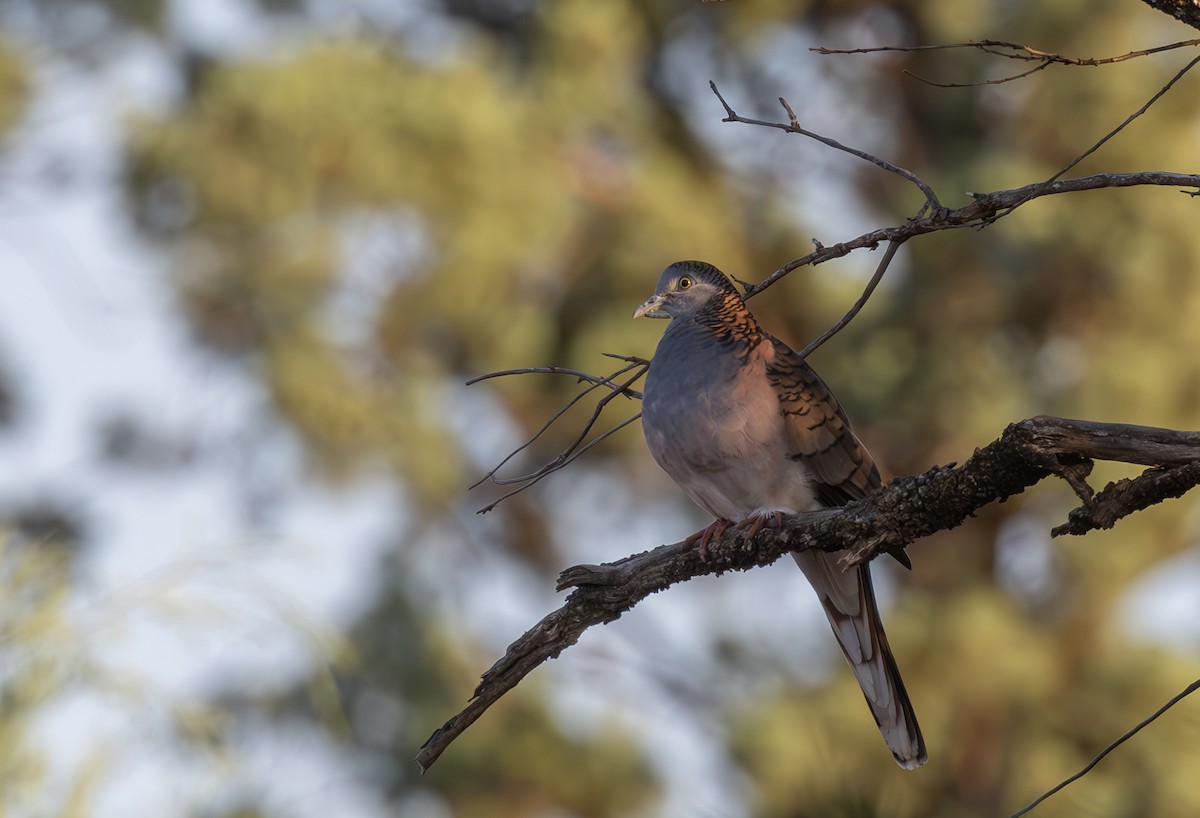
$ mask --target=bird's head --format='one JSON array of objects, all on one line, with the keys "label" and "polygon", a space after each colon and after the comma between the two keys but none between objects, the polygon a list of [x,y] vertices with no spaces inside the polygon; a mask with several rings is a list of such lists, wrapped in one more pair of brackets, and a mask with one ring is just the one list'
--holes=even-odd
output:
[{"label": "bird's head", "polygon": [[682,318],[693,314],[723,300],[730,292],[737,296],[737,291],[727,277],[720,270],[708,263],[696,261],[680,261],[669,266],[661,275],[653,295],[633,312],[633,317],[670,318]]}]

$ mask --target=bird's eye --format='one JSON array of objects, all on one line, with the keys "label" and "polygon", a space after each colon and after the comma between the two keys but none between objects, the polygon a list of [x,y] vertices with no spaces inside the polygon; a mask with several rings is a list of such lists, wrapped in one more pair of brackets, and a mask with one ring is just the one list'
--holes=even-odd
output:
[{"label": "bird's eye", "polygon": [[685,290],[691,287],[693,283],[692,279],[686,276],[679,278],[678,285],[678,289]]}]

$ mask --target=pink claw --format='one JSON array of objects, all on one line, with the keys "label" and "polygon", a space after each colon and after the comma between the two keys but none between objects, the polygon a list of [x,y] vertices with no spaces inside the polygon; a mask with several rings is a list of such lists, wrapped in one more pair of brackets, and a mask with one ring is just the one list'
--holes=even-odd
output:
[{"label": "pink claw", "polygon": [[713,539],[721,536],[733,523],[727,519],[721,518],[716,520],[708,526],[690,536],[685,542],[689,544],[694,542],[699,538],[699,554],[702,561],[707,561],[707,545]]},{"label": "pink claw", "polygon": [[775,527],[780,527],[782,524],[782,512],[778,511],[774,511],[768,513],[754,514],[746,518],[737,524],[736,528],[741,529],[748,528],[746,535],[747,539],[753,538],[770,519]]}]

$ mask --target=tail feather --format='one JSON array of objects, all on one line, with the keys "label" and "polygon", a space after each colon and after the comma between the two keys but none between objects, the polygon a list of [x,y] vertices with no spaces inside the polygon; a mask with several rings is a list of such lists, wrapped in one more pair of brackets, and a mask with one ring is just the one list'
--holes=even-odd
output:
[{"label": "tail feather", "polygon": [[927,762],[926,748],[911,704],[882,626],[868,565],[863,565],[852,571],[841,571],[836,556],[819,550],[807,550],[792,554],[797,563],[817,592],[843,652],[863,691],[865,697],[884,739],[900,766],[910,770]]}]

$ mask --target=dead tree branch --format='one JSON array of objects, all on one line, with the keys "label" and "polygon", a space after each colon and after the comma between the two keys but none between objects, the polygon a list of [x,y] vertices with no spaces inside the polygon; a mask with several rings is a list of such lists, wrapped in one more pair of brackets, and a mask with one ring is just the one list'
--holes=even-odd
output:
[{"label": "dead tree branch", "polygon": [[1040,416],[1009,426],[997,440],[977,451],[964,464],[935,467],[919,475],[894,479],[869,497],[848,506],[786,517],[781,528],[765,527],[750,540],[733,528],[708,545],[706,561],[696,550],[680,541],[602,565],[576,565],[560,574],[558,590],[574,589],[565,602],[510,645],[504,656],[485,673],[469,704],[429,738],[415,760],[426,771],[455,739],[530,672],[575,643],[588,627],[613,621],[649,595],[695,577],[769,565],[790,552],[812,548],[845,552],[842,562],[847,567],[871,560],[882,553],[900,551],[919,538],[958,526],[985,505],[1011,497],[1051,475],[1061,476],[1079,491],[1094,459],[1113,460],[1150,466],[1141,476],[1108,486],[1084,503],[1056,533],[1077,533],[1109,525],[1124,516],[1184,492],[1200,483],[1200,433]]},{"label": "dead tree branch", "polygon": [[1176,187],[1186,194],[1193,195],[1187,188],[1200,188],[1200,174],[1188,174],[1160,171],[1147,171],[1130,173],[1107,173],[1053,181],[1049,184],[1039,182],[1017,188],[986,193],[968,193],[974,200],[963,207],[929,215],[890,227],[879,228],[849,240],[831,245],[819,244],[813,252],[791,261],[774,271],[759,283],[747,288],[746,298],[758,294],[794,270],[845,256],[857,249],[874,248],[885,242],[903,243],[919,235],[953,229],[985,227],[1017,206],[1042,196],[1098,189],[1150,185]]},{"label": "dead tree branch", "polygon": [[1143,0],[1148,6],[1163,12],[1196,29],[1200,29],[1200,3],[1195,0]]}]

